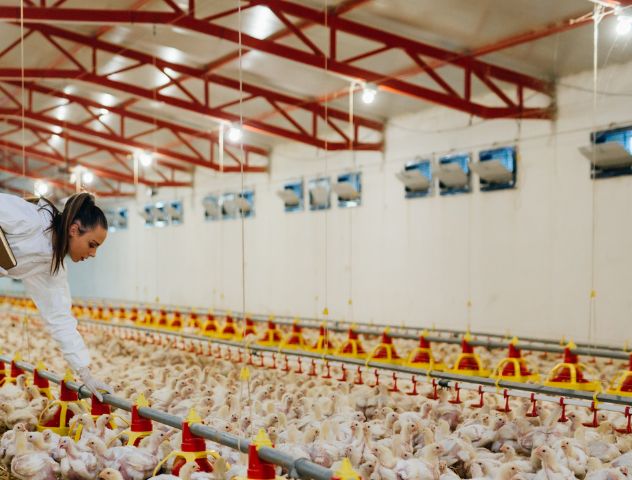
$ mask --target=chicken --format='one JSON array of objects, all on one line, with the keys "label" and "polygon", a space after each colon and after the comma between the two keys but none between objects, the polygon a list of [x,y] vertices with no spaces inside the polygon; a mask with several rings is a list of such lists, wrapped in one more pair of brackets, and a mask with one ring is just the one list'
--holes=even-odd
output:
[{"label": "chicken", "polygon": [[23,433],[28,431],[25,423],[17,423],[12,430],[5,432],[0,440],[0,460],[5,467],[10,465],[12,459],[15,455],[16,451],[16,435],[19,431]]},{"label": "chicken", "polygon": [[571,471],[566,467],[559,464],[552,449],[549,447],[543,445],[535,449],[534,453],[537,458],[541,460],[542,464],[542,468],[535,475],[534,480],[575,480],[575,477]]},{"label": "chicken", "polygon": [[16,432],[16,451],[15,455],[11,461],[11,474],[19,480],[55,480],[60,470],[59,466],[48,454],[31,450],[28,448],[26,436],[26,432]]},{"label": "chicken", "polygon": [[93,478],[99,470],[100,466],[96,456],[91,453],[81,451],[69,437],[63,437],[59,442],[59,448],[67,453],[61,459],[60,465],[62,474],[65,478],[72,480],[88,480]]}]

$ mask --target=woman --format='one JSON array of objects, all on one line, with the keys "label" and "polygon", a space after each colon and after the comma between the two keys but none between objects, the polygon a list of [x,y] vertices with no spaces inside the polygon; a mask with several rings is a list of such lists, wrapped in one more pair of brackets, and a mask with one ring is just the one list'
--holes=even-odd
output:
[{"label": "woman", "polygon": [[86,387],[102,401],[101,389],[111,393],[111,388],[92,376],[89,369],[90,357],[83,340],[77,329],[77,322],[71,312],[71,297],[64,262],[67,255],[75,263],[96,255],[96,250],[107,238],[107,220],[102,210],[95,204],[93,196],[86,192],[70,196],[62,213],[49,201],[42,198],[36,205],[14,195],[0,194],[0,224],[18,264],[9,270],[0,269],[0,275],[22,280],[25,290],[35,303],[51,336],[58,344],[68,364],[79,376]]}]

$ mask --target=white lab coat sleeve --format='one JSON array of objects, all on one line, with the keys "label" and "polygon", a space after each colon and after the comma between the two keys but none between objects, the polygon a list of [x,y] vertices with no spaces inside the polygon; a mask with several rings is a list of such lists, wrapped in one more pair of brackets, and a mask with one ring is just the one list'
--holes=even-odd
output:
[{"label": "white lab coat sleeve", "polygon": [[77,330],[77,320],[73,317],[71,309],[72,305],[70,291],[65,270],[60,270],[58,274],[53,276],[47,273],[41,273],[23,279],[24,287],[35,303],[50,334],[57,343],[70,367],[75,371],[90,364],[90,355],[82,337]]},{"label": "white lab coat sleeve", "polygon": [[18,196],[0,193],[0,226],[7,235],[18,234],[22,235],[31,232],[41,224],[37,210],[34,206]]}]

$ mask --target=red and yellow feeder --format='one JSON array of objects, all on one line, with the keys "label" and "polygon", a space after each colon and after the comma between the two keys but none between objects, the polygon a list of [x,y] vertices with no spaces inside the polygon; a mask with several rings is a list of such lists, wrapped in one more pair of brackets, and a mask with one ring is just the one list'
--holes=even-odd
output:
[{"label": "red and yellow feeder", "polygon": [[540,382],[540,374],[531,372],[525,360],[521,355],[521,350],[516,347],[518,341],[518,337],[513,337],[508,346],[508,356],[500,361],[492,373],[491,378],[498,380],[505,380],[523,383],[530,382]]},{"label": "red and yellow feeder", "polygon": [[610,386],[607,391],[608,394],[623,396],[632,396],[632,353],[630,356],[628,370],[626,370],[619,372]]},{"label": "red and yellow feeder", "polygon": [[155,327],[156,326],[160,328],[167,328],[169,327],[169,323],[168,314],[166,310],[162,309],[159,312],[158,318],[155,323]]},{"label": "red and yellow feeder", "polygon": [[[195,311],[196,310],[192,309],[189,314],[186,321],[186,327],[190,329],[198,330],[202,328],[203,324],[201,319]],[[211,310],[209,309],[207,318],[211,317],[214,321],[214,317]]]},{"label": "red and yellow feeder", "polygon": [[312,351],[322,354],[332,354],[337,350],[334,344],[330,339],[328,330],[326,328],[324,323],[321,323],[319,330],[319,334],[318,338],[311,348]]},{"label": "red and yellow feeder", "polygon": [[478,355],[474,353],[474,348],[470,345],[471,337],[469,331],[463,338],[461,344],[462,350],[457,359],[452,369],[446,370],[449,372],[464,375],[484,377],[488,377],[491,372],[485,368],[482,361]]},{"label": "red and yellow feeder", "polygon": [[219,327],[215,318],[215,317],[211,311],[209,311],[206,316],[204,323],[200,329],[201,334],[205,336],[213,337],[218,336],[219,331]]},{"label": "red and yellow feeder", "polygon": [[[37,430],[41,432],[48,429],[61,436],[67,436],[69,429],[69,423],[74,415],[73,409],[70,408],[70,404],[75,404],[79,410],[80,401],[78,398],[78,394],[67,387],[66,382],[74,381],[71,371],[67,370],[63,379],[60,383],[60,392],[59,399],[53,401],[49,403],[40,415]],[[43,418],[44,420],[53,409],[55,412],[50,419],[43,423]]]},{"label": "red and yellow feeder", "polygon": [[141,318],[140,316],[137,322],[139,325],[150,326],[153,324],[153,314],[151,310],[152,309],[147,308]]},{"label": "red and yellow feeder", "polygon": [[386,363],[399,364],[403,363],[403,359],[398,354],[393,343],[392,337],[389,335],[390,329],[386,327],[381,336],[381,341],[372,351],[369,356],[369,361],[382,362]]},{"label": "red and yellow feeder", "polygon": [[115,315],[116,320],[119,321],[123,321],[127,319],[127,313],[124,307],[120,307],[117,311]]},{"label": "red and yellow feeder", "polygon": [[195,410],[191,409],[182,425],[182,435],[181,450],[172,451],[157,465],[154,471],[154,476],[169,459],[174,458],[174,462],[172,468],[172,474],[178,476],[183,465],[189,462],[196,462],[201,472],[213,472],[213,467],[207,458],[210,455],[216,459],[221,456],[215,451],[211,450],[206,450],[205,440],[192,434],[190,430],[190,426],[195,423],[201,423],[202,420]]},{"label": "red and yellow feeder", "polygon": [[235,480],[282,480],[283,477],[277,477],[275,469],[275,465],[264,461],[258,456],[258,450],[262,447],[273,447],[273,445],[267,434],[263,430],[259,430],[259,432],[253,441],[250,443],[248,451],[248,461],[247,478],[235,477]]},{"label": "red and yellow feeder", "polygon": [[7,370],[5,362],[0,359],[0,386],[4,385],[6,376],[7,376],[8,370]]},{"label": "red and yellow feeder", "polygon": [[136,399],[131,411],[131,423],[129,428],[119,433],[116,437],[123,436],[127,436],[127,446],[138,446],[143,438],[148,436],[152,433],[153,429],[151,420],[143,417],[139,414],[139,409],[145,407],[149,407],[149,403],[142,393]]},{"label": "red and yellow feeder", "polygon": [[302,329],[297,320],[295,319],[289,334],[282,343],[281,346],[282,349],[307,349],[307,343],[305,339],[302,334]]},{"label": "red and yellow feeder", "polygon": [[[15,384],[17,381],[17,377],[26,373],[22,369],[18,367],[16,363],[22,360],[21,354],[16,353],[11,362],[9,370],[5,365],[3,369],[5,373],[3,376],[0,376],[0,387],[10,383]],[[0,367],[2,369],[4,362]],[[28,384],[28,378],[27,381]]]},{"label": "red and yellow feeder", "polygon": [[277,326],[274,321],[274,317],[271,315],[268,319],[267,324],[267,328],[257,342],[259,344],[263,346],[275,346],[280,344],[283,340],[282,332]]},{"label": "red and yellow feeder", "polygon": [[245,324],[244,329],[241,335],[242,339],[249,335],[257,335],[257,333],[254,322],[248,315],[246,315],[245,320]]},{"label": "red and yellow feeder", "polygon": [[217,335],[218,338],[229,340],[232,340],[239,337],[239,332],[237,328],[233,317],[230,312],[228,312],[224,324],[219,331]]},{"label": "red and yellow feeder", "polygon": [[406,361],[406,365],[415,368],[421,368],[427,370],[444,370],[446,366],[442,363],[436,362],[433,356],[430,342],[427,339],[428,331],[423,331],[420,336],[419,345],[411,352]]},{"label": "red and yellow feeder", "polygon": [[42,361],[39,361],[36,366],[33,373],[33,384],[37,387],[41,394],[45,396],[49,399],[54,399],[50,389],[50,385],[48,380],[40,375],[40,372],[46,371],[46,368]]},{"label": "red and yellow feeder", "polygon": [[176,309],[173,313],[172,318],[169,320],[168,325],[168,329],[172,331],[178,331],[182,330],[183,326],[183,321],[181,312],[177,310]]},{"label": "red and yellow feeder", "polygon": [[343,342],[336,353],[336,355],[345,357],[358,358],[366,358],[367,352],[360,341],[359,335],[355,329],[354,324],[348,329],[348,335],[347,339]]},{"label": "red and yellow feeder", "polygon": [[549,386],[576,390],[589,391],[596,391],[601,389],[601,383],[597,381],[592,381],[586,378],[585,373],[587,367],[583,364],[579,362],[578,355],[572,352],[576,349],[576,345],[572,341],[566,345],[564,352],[564,357],[563,362],[559,363],[553,367],[549,374],[548,378],[544,385]]}]

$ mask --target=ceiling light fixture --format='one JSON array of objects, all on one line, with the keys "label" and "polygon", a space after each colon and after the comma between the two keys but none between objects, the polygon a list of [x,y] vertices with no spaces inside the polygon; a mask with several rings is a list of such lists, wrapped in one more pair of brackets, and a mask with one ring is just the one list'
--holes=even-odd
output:
[{"label": "ceiling light fixture", "polygon": [[237,142],[241,140],[243,135],[241,128],[233,126],[229,127],[228,136],[229,141],[233,142]]},{"label": "ceiling light fixture", "polygon": [[374,102],[377,95],[377,90],[374,86],[366,85],[365,85],[362,91],[361,100],[362,98],[363,103],[367,104],[371,104]]},{"label": "ceiling light fixture", "polygon": [[91,171],[86,169],[83,173],[82,176],[83,183],[88,185],[92,183],[94,180],[94,175]]},{"label": "ceiling light fixture", "polygon": [[46,195],[49,191],[49,187],[48,183],[44,181],[39,180],[35,182],[34,187],[34,194],[41,197]]},{"label": "ceiling light fixture", "polygon": [[144,151],[140,151],[142,152],[137,152],[137,156],[138,160],[143,167],[149,167],[153,162],[153,157],[152,153]]}]

